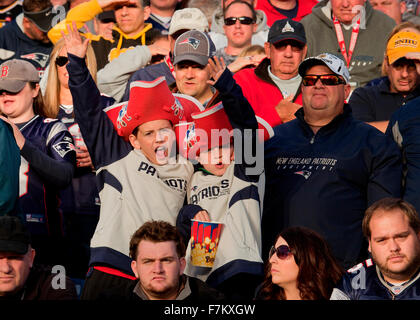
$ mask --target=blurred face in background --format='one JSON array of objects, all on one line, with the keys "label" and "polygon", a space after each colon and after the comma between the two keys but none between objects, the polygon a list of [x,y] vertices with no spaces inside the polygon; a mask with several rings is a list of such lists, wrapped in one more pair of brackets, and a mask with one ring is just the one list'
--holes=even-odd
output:
[{"label": "blurred face in background", "polygon": [[108,40],[112,40],[113,39],[112,34],[112,30],[116,22],[112,19],[105,19],[101,20],[96,18],[94,20],[94,26],[96,34],[103,36],[104,38]]},{"label": "blurred face in background", "polygon": [[49,43],[50,41],[47,35],[47,33],[39,29],[35,23],[28,19],[29,18],[24,17],[23,20],[23,24],[24,32],[30,39],[42,42],[43,43]]},{"label": "blurred face in background", "polygon": [[390,17],[395,20],[397,24],[400,24],[402,20],[402,15],[404,12],[406,8],[406,4],[404,1],[396,0],[370,0],[370,3],[375,10],[377,10],[381,11],[386,14]]},{"label": "blurred face in background", "polygon": [[333,13],[341,23],[346,24],[351,24],[353,19],[359,12],[357,11],[353,12],[353,7],[360,5],[364,5],[366,1],[367,0],[330,0],[331,6]]},{"label": "blurred face in background", "polygon": [[118,26],[125,34],[129,36],[133,36],[140,32],[144,27],[144,21],[148,19],[150,14],[150,7],[148,6],[143,8],[142,4],[142,0],[129,0],[129,2],[122,5],[118,5],[114,8],[116,21]]},{"label": "blurred face in background", "polygon": [[[254,20],[253,24],[243,24],[237,19],[233,25],[224,25],[223,27],[226,36],[228,40],[228,45],[237,48],[242,48],[251,44],[252,35],[256,30],[257,26]],[[253,15],[251,10],[246,4],[236,3],[229,7],[225,14],[224,18],[227,19],[232,18],[245,17],[253,19]]]}]

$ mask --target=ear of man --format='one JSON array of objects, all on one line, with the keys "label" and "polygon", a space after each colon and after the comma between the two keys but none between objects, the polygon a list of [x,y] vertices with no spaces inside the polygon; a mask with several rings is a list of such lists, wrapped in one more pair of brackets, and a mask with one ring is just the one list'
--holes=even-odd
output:
[{"label": "ear of man", "polygon": [[137,279],[138,277],[139,279],[139,276],[137,270],[137,263],[134,259],[131,263],[131,268]]},{"label": "ear of man", "polygon": [[129,141],[131,145],[132,145],[134,149],[141,149],[141,145],[140,142],[134,134],[130,134],[129,137]]}]

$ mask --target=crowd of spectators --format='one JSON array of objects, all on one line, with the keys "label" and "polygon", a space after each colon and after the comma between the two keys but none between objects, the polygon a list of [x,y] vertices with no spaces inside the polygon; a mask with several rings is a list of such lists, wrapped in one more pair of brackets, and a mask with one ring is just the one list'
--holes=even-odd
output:
[{"label": "crowd of spectators", "polygon": [[[199,302],[269,300],[420,300],[420,2],[413,0],[0,0],[0,300],[182,300]],[[192,222],[223,224],[219,237],[207,233],[207,247],[216,252],[212,267],[195,266],[192,251],[196,234],[192,232]],[[55,276],[57,268],[66,270]]]}]

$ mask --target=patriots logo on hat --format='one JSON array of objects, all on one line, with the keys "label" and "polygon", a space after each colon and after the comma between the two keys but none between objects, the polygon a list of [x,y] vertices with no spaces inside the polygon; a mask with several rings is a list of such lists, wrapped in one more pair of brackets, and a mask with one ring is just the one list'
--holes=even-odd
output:
[{"label": "patriots logo on hat", "polygon": [[117,128],[119,129],[122,127],[126,127],[128,122],[132,119],[131,117],[127,115],[127,110],[128,104],[124,104],[118,114],[117,121]]},{"label": "patriots logo on hat", "polygon": [[195,50],[197,49],[200,43],[200,40],[197,39],[192,37],[189,37],[184,40],[178,43],[181,44],[188,44],[192,46]]},{"label": "patriots logo on hat", "polygon": [[283,26],[282,33],[289,32],[293,32],[295,31],[293,27],[289,24],[289,23],[288,21],[284,27]]}]

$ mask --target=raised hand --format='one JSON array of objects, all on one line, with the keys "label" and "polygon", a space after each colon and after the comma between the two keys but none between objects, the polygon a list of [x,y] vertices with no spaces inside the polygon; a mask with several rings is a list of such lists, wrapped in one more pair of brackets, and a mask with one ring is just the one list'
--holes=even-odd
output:
[{"label": "raised hand", "polygon": [[63,38],[64,38],[66,45],[67,53],[69,53],[79,57],[79,58],[83,58],[86,56],[89,40],[87,39],[82,38],[78,30],[77,29],[76,23],[74,20],[71,27],[69,23],[68,25],[67,23],[67,32],[69,33],[65,34],[62,30],[61,33]]},{"label": "raised hand", "polygon": [[244,68],[244,67],[251,66],[256,67],[261,61],[263,59],[267,56],[263,55],[254,55],[256,56],[251,56],[237,57],[234,62],[233,62],[227,66],[227,67],[230,71],[234,73]]},{"label": "raised hand", "polygon": [[138,0],[98,0],[98,2],[99,6],[104,10],[102,11],[113,10],[117,7],[126,4],[136,4]]},{"label": "raised hand", "polygon": [[213,58],[209,58],[207,67],[210,73],[210,78],[214,79],[212,80],[208,80],[207,83],[213,86],[218,80],[226,68],[226,66],[224,61],[222,57],[220,57],[214,56]]},{"label": "raised hand", "polygon": [[410,52],[408,53],[404,56],[408,59],[414,60],[415,65],[416,65],[417,72],[420,76],[420,52]]}]

